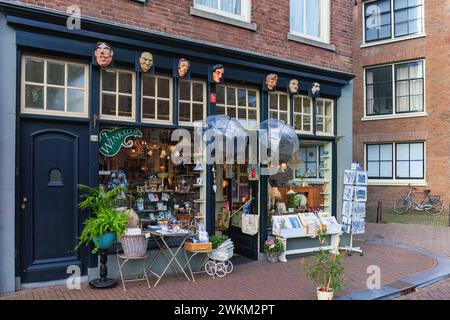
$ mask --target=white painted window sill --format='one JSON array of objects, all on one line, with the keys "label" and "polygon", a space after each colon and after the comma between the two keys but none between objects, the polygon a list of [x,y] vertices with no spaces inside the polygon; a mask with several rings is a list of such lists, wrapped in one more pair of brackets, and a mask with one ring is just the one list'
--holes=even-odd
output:
[{"label": "white painted window sill", "polygon": [[371,186],[414,186],[423,187],[427,186],[427,182],[423,180],[395,180],[373,179],[369,179],[368,181],[368,185]]},{"label": "white painted window sill", "polygon": [[421,117],[425,117],[429,115],[425,112],[414,112],[412,113],[398,114],[390,115],[370,116],[365,116],[361,118],[361,121],[369,121],[382,120],[395,119],[408,118]]},{"label": "white painted window sill", "polygon": [[360,48],[364,48],[369,47],[380,45],[394,43],[408,40],[426,37],[426,34],[424,33],[420,33],[422,34],[411,35],[413,36],[407,36],[399,38],[388,39],[384,40],[366,43],[362,44],[360,47]]},{"label": "white painted window sill", "polygon": [[192,7],[190,7],[190,15],[199,17],[231,25],[246,29],[253,31],[257,31],[257,26],[255,23],[251,23],[246,21],[233,18],[229,17],[223,15],[210,12],[200,9]]},{"label": "white painted window sill", "polygon": [[287,39],[291,41],[293,41],[317,47],[331,51],[335,52],[336,51],[336,47],[334,44],[330,44],[323,42],[311,39],[297,35],[292,33],[288,33],[287,35]]}]

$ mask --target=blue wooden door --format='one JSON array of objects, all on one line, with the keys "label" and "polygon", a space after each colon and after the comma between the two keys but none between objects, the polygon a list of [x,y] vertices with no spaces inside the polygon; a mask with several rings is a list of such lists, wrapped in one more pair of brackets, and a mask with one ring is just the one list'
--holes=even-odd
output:
[{"label": "blue wooden door", "polygon": [[44,281],[67,278],[67,267],[71,265],[83,266],[79,252],[73,251],[80,228],[80,215],[77,207],[78,199],[77,183],[86,183],[88,167],[88,126],[71,124],[22,121],[21,142],[20,175],[21,184],[19,200],[19,210],[20,236],[21,274],[22,282]]}]

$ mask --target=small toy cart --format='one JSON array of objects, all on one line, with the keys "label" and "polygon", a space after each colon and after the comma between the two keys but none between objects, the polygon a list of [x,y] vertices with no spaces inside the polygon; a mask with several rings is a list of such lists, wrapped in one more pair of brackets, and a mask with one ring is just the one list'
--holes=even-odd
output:
[{"label": "small toy cart", "polygon": [[206,273],[214,277],[214,276],[223,277],[227,274],[233,272],[233,265],[230,259],[232,258],[234,250],[234,245],[230,238],[221,244],[217,249],[213,249],[210,254],[209,257],[210,260],[205,264],[205,269]]}]

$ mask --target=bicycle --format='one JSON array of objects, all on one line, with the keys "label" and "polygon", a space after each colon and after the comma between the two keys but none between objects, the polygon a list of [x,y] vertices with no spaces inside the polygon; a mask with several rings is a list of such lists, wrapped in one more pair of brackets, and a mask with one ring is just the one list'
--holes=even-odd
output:
[{"label": "bicycle", "polygon": [[440,196],[430,196],[431,191],[430,189],[426,189],[423,191],[424,197],[421,203],[415,202],[415,191],[418,190],[414,187],[410,187],[410,189],[405,196],[397,201],[394,206],[394,212],[397,214],[403,214],[409,211],[414,203],[415,207],[414,209],[420,211],[424,211],[428,214],[434,216],[440,215],[443,210],[443,205],[440,199]]}]

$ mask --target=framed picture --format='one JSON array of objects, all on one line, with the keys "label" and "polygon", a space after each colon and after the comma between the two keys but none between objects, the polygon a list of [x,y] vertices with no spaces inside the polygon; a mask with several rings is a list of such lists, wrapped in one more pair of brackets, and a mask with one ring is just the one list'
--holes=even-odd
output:
[{"label": "framed picture", "polygon": [[366,202],[367,200],[367,187],[359,187],[359,186],[355,188],[355,197],[356,201],[362,202]]},{"label": "framed picture", "polygon": [[344,184],[346,185],[350,185],[355,184],[356,178],[356,171],[354,170],[345,170],[344,173]]},{"label": "framed picture", "polygon": [[301,228],[301,224],[297,216],[295,215],[291,216],[288,216],[288,219],[293,229],[294,228]]},{"label": "framed picture", "polygon": [[366,186],[368,183],[368,175],[366,171],[357,171],[356,176],[356,184],[359,185]]},{"label": "framed picture", "polygon": [[281,203],[277,203],[277,212],[283,213],[287,211],[286,206],[287,205],[283,202],[279,202]]},{"label": "framed picture", "polygon": [[353,203],[350,201],[343,201],[342,212],[342,216],[345,217],[351,217],[353,212]]},{"label": "framed picture", "polygon": [[353,216],[359,218],[364,218],[366,214],[365,206],[365,202],[354,202],[353,205]]},{"label": "framed picture", "polygon": [[354,192],[355,188],[353,186],[345,185],[344,191],[343,194],[343,200],[345,201],[349,201],[353,200]]}]

